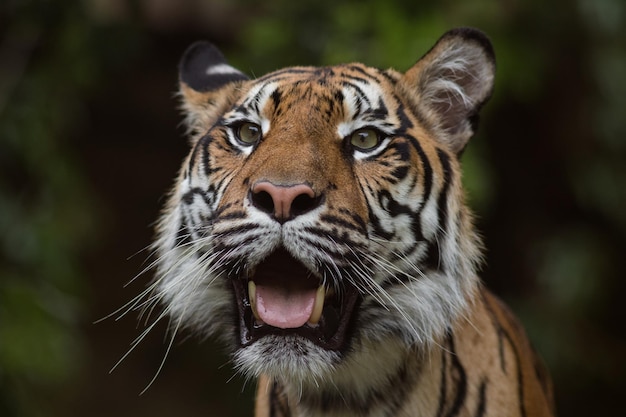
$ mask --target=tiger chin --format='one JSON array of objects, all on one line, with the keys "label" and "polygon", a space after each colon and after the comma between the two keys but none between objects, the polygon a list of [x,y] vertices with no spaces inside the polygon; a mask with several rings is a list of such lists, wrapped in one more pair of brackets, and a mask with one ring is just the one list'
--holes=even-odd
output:
[{"label": "tiger chin", "polygon": [[554,416],[551,381],[517,321],[503,304],[482,286],[476,272],[481,259],[481,243],[464,200],[459,158],[476,127],[478,113],[493,91],[495,64],[494,51],[488,38],[476,29],[462,28],[446,32],[420,60],[405,72],[381,70],[358,63],[324,67],[290,67],[253,79],[231,66],[214,46],[204,41],[191,45],[179,64],[180,94],[191,146],[159,222],[155,247],[158,257],[154,294],[176,326],[225,341],[237,369],[248,377],[258,378],[256,417],[379,416]]}]

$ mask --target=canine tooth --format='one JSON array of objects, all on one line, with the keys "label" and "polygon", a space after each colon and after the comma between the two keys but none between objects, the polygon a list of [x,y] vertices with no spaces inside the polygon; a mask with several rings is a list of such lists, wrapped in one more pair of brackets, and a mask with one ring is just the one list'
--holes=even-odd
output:
[{"label": "canine tooth", "polygon": [[316,325],[318,324],[321,317],[324,305],[325,295],[325,289],[323,285],[320,285],[317,290],[316,297],[312,313],[308,321],[309,324]]},{"label": "canine tooth", "polygon": [[249,281],[248,282],[248,296],[253,315],[254,315],[255,319],[259,320],[260,321],[261,320],[259,316],[257,311],[256,300],[256,287],[255,283],[251,280]]}]

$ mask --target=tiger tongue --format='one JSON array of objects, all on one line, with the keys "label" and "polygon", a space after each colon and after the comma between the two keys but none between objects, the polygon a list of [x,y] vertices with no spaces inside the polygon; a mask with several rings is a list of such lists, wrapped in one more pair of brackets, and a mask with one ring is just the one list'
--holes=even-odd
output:
[{"label": "tiger tongue", "polygon": [[302,326],[308,321],[311,316],[315,302],[316,296],[316,289],[297,289],[281,287],[261,285],[256,286],[255,302],[257,311],[259,316],[264,323],[275,327],[284,329],[289,328],[297,328]]}]

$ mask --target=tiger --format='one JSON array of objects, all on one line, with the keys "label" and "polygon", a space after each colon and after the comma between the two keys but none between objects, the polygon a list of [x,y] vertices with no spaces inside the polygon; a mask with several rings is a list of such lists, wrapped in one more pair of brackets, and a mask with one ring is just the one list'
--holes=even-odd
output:
[{"label": "tiger", "polygon": [[487,35],[475,28],[456,28],[444,33],[408,71],[382,70],[358,63],[319,67],[301,66],[283,68],[253,79],[229,64],[215,45],[205,41],[193,43],[179,62],[179,96],[190,147],[157,224],[154,245],[157,263],[150,301],[159,303],[175,328],[224,342],[235,370],[256,383],[255,417],[518,416],[555,416],[552,379],[513,313],[481,283],[478,272],[483,262],[483,247],[462,187],[460,157],[477,127],[479,111],[492,95],[495,75],[495,51]]}]

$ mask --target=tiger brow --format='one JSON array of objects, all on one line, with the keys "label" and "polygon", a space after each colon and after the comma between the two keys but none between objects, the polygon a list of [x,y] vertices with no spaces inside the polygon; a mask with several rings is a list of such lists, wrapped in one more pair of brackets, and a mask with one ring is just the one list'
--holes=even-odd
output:
[{"label": "tiger brow", "polygon": [[360,112],[359,116],[368,120],[379,120],[386,119],[388,116],[388,111],[384,108],[378,107],[376,108],[369,108],[364,110]]}]

